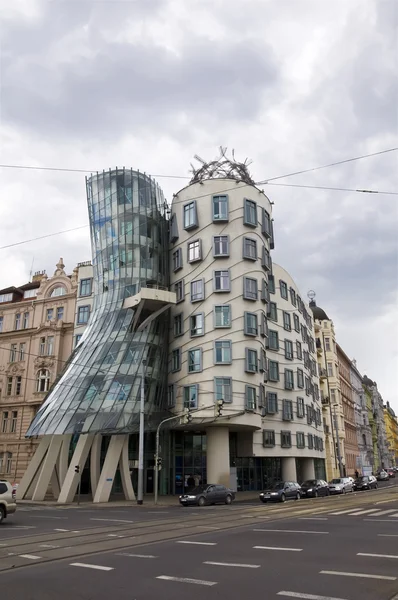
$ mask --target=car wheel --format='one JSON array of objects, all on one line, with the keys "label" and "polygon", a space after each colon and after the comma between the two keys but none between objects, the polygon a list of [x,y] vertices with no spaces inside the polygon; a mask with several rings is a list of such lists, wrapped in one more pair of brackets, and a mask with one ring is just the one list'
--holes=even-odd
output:
[{"label": "car wheel", "polygon": [[261,500],[263,504],[264,502],[264,504],[267,503],[267,500],[263,499]]},{"label": "car wheel", "polygon": [[330,496],[330,491],[328,488],[326,491],[326,496]]},{"label": "car wheel", "polygon": [[301,495],[299,492],[296,494],[296,498],[294,499],[298,500],[301,500]]},{"label": "car wheel", "polygon": [[318,497],[318,493],[317,489],[314,493],[314,498],[317,498]]},{"label": "car wheel", "polygon": [[2,522],[5,517],[5,511],[3,507],[0,507],[0,523]]},{"label": "car wheel", "polygon": [[286,500],[286,497],[284,493],[283,492],[280,498],[280,500],[283,504]]},{"label": "car wheel", "polygon": [[343,492],[341,493],[346,494],[346,490],[347,489],[343,488]]},{"label": "car wheel", "polygon": [[205,499],[203,496],[199,498],[198,502],[198,506],[203,507],[205,504]]},{"label": "car wheel", "polygon": [[232,497],[229,495],[227,495],[225,499],[225,504],[230,505],[232,502]]}]

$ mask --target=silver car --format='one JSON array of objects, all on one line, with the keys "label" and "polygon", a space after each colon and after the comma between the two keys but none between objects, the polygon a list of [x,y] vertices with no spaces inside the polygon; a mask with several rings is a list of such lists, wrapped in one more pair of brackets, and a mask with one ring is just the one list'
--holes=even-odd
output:
[{"label": "silver car", "polygon": [[0,523],[9,515],[14,513],[16,510],[16,493],[10,483],[4,480],[0,480]]},{"label": "silver car", "polygon": [[329,484],[329,488],[330,494],[345,494],[348,492],[353,492],[353,483],[350,478],[346,477],[340,478],[334,478]]}]

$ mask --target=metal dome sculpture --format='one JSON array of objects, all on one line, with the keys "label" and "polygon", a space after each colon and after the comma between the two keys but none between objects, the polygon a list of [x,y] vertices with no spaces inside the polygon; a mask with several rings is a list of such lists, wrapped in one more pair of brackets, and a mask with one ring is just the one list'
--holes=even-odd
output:
[{"label": "metal dome sculpture", "polygon": [[190,184],[202,182],[204,180],[219,178],[224,179],[231,179],[252,185],[256,185],[248,169],[252,161],[246,158],[243,163],[235,160],[235,151],[232,149],[232,159],[227,158],[227,148],[220,146],[220,156],[213,161],[207,162],[197,155],[194,158],[202,165],[196,169],[191,163],[191,171],[193,174]]}]

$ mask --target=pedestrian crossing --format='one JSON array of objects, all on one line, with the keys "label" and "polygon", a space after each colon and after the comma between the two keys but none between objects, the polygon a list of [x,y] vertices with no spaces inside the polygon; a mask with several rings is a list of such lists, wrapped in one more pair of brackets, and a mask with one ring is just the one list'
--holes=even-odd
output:
[{"label": "pedestrian crossing", "polygon": [[327,514],[331,516],[338,516],[342,515],[347,516],[364,516],[374,518],[372,517],[388,516],[388,518],[398,518],[398,513],[397,508],[384,510],[385,509],[363,509],[363,507],[356,507],[348,509],[327,513]]}]

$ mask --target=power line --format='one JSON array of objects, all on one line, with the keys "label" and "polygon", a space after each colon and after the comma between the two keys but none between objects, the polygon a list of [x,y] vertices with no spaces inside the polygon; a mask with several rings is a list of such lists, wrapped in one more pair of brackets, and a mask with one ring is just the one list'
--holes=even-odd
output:
[{"label": "power line", "polygon": [[275,183],[261,182],[268,185],[288,187],[292,187],[310,189],[330,190],[335,191],[342,191],[362,193],[375,194],[394,195],[398,195],[398,192],[385,191],[377,190],[357,189],[349,188],[342,188],[322,186],[316,186],[295,184]]},{"label": "power line", "polygon": [[22,241],[15,243],[14,243],[0,247],[0,250],[16,246],[30,242],[50,237],[69,232],[75,231],[84,228],[89,227],[88,223],[87,225],[75,227],[70,229],[52,233]]},{"label": "power line", "polygon": [[[107,173],[109,171],[99,171],[95,169],[91,170],[70,168],[46,167],[30,165],[18,165],[0,164],[1,168],[19,169],[28,170],[37,170],[57,172],[71,172],[97,174]],[[163,178],[186,179],[192,178],[188,176],[174,175],[149,174],[147,174],[151,177]],[[124,167],[119,168],[124,170]]]}]

